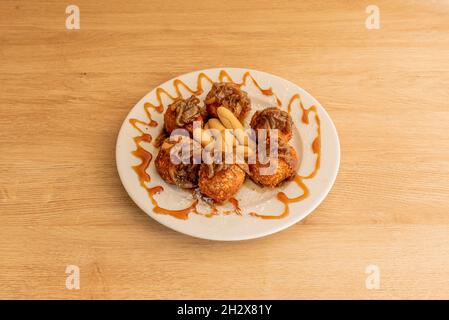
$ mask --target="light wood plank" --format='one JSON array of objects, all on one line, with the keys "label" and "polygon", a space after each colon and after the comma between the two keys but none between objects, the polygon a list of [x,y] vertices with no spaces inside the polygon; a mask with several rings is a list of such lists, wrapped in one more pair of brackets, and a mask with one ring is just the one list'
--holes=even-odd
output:
[{"label": "light wood plank", "polygon": [[[2,0],[0,4],[0,291],[0,298],[418,298],[449,298],[449,107],[449,8],[446,1],[377,1],[381,15],[381,29],[369,31],[364,27],[366,3],[351,1],[179,1],[75,1],[81,10],[81,30],[65,30],[65,4],[58,1],[30,1]],[[129,109],[145,94],[159,84],[182,73],[217,66],[247,67],[272,73],[293,81],[313,94],[331,115],[339,132],[342,150],[341,168],[335,186],[323,204],[304,221],[278,234],[262,239],[237,243],[222,243],[199,240],[175,233],[150,219],[133,204],[120,184],[115,166],[114,149],[118,130]],[[72,292],[65,288],[65,266],[76,263],[81,269],[81,290]],[[381,290],[366,290],[365,269],[368,264],[377,264],[381,271]]]}]

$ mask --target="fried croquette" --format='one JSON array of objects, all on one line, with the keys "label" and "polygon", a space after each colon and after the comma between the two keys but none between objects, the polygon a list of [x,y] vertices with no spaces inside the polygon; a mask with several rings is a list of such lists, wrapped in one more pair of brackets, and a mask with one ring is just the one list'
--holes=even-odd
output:
[{"label": "fried croquette", "polygon": [[201,193],[212,199],[218,203],[228,200],[236,194],[243,183],[246,176],[245,172],[236,164],[210,164],[202,163],[199,174],[199,186]]},{"label": "fried croquette", "polygon": [[[292,136],[292,126],[293,122],[289,112],[283,111],[276,107],[271,107],[260,111],[255,112],[251,120],[250,125],[254,130],[264,129],[268,130],[273,129],[278,129],[278,138],[288,142]],[[269,132],[266,133],[269,135]]]},{"label": "fried croquette", "polygon": [[253,181],[263,186],[270,187],[277,187],[285,181],[291,180],[296,174],[299,163],[299,158],[297,153],[293,147],[287,144],[279,146],[278,157],[276,158],[267,158],[270,160],[266,163],[262,164],[257,156],[255,164],[249,164],[250,176]]},{"label": "fried croquette", "polygon": [[245,116],[251,109],[250,100],[246,92],[241,90],[239,85],[229,82],[221,82],[213,84],[211,89],[207,95],[205,99],[206,110],[210,117],[218,118],[217,109],[219,107],[224,107],[232,111],[239,120],[243,120]]},{"label": "fried croquette", "polygon": [[199,106],[200,101],[197,97],[192,95],[190,98],[186,99],[178,98],[171,103],[168,107],[164,115],[165,129],[169,133],[178,128],[183,128],[192,133],[194,121],[199,121],[201,126],[203,122],[205,115],[205,110]]},{"label": "fried croquette", "polygon": [[[198,181],[200,165],[193,162],[192,158],[192,154],[188,154],[189,159],[188,163],[183,163],[182,161],[174,162],[170,152],[177,142],[175,141],[170,141],[170,138],[167,138],[160,148],[155,161],[155,166],[157,171],[163,180],[170,184],[174,184],[182,188],[194,188],[198,186]],[[189,137],[185,143],[195,143]]]}]

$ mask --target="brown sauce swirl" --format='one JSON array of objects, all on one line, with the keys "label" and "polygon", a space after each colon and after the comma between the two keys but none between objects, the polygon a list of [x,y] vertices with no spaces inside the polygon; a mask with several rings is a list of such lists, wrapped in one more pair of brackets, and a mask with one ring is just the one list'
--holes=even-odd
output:
[{"label": "brown sauce swirl", "polygon": [[[276,100],[278,106],[279,108],[282,104],[280,100],[276,94],[273,91],[271,87],[269,88],[263,89],[254,78],[250,73],[249,71],[248,71],[244,73],[241,83],[238,83],[239,87],[245,85],[248,78],[250,78],[251,79],[253,83],[263,95],[268,96],[274,96]],[[230,76],[225,70],[221,70],[219,74],[219,82],[223,82],[225,78],[230,82],[234,82],[232,78]]]},{"label": "brown sauce swirl", "polygon": [[176,218],[186,220],[188,217],[189,213],[193,211],[195,212],[196,210],[196,206],[198,202],[198,200],[194,200],[191,205],[183,209],[176,210],[172,210],[160,207],[154,197],[154,195],[164,190],[162,186],[158,186],[151,188],[147,188],[148,193],[150,197],[152,203],[154,207],[153,210],[156,213],[168,215],[170,215]]},{"label": "brown sauce swirl", "polygon": [[251,212],[250,215],[260,218],[265,219],[280,219],[288,216],[289,212],[289,204],[301,201],[309,196],[309,190],[303,182],[301,177],[297,175],[293,181],[302,189],[303,193],[298,196],[293,198],[289,198],[284,192],[279,192],[277,195],[277,199],[284,204],[284,210],[279,214],[273,215],[269,215],[259,214],[255,212]]},{"label": "brown sauce swirl", "polygon": [[238,200],[234,198],[230,198],[228,201],[233,205],[234,211],[236,213],[239,215],[241,215],[241,210],[239,206],[239,202]]},{"label": "brown sauce swirl", "polygon": [[302,111],[302,115],[301,120],[304,124],[309,124],[309,112],[314,112],[315,116],[315,120],[317,125],[317,135],[311,145],[313,153],[317,155],[314,168],[310,174],[306,176],[302,176],[296,175],[294,179],[295,183],[303,190],[302,194],[296,197],[292,198],[287,197],[284,192],[279,192],[277,195],[278,200],[284,204],[284,208],[283,212],[277,215],[265,215],[253,212],[249,213],[253,216],[258,217],[264,219],[280,219],[286,217],[289,213],[289,204],[291,203],[298,202],[303,200],[309,196],[310,192],[306,185],[304,184],[303,179],[310,179],[314,177],[317,173],[320,167],[321,157],[321,125],[317,110],[314,105],[307,109],[305,109],[299,94],[295,94],[291,98],[287,108],[289,114],[291,113],[292,105],[295,100],[299,100],[299,105]]},{"label": "brown sauce swirl", "polygon": [[[172,101],[178,98],[182,98],[181,86],[187,91],[194,95],[200,95],[203,91],[203,80],[207,80],[211,85],[213,82],[211,78],[203,73],[199,73],[197,80],[197,86],[196,90],[189,87],[181,80],[175,79],[173,83],[177,96],[172,95],[164,89],[159,87],[155,90],[158,103],[156,106],[147,101],[144,105],[145,112],[149,120],[146,122],[136,119],[129,119],[130,124],[142,134],[133,138],[137,149],[131,153],[142,161],[140,164],[133,166],[133,169],[137,174],[140,184],[148,193],[150,199],[154,207],[153,209],[154,213],[170,215],[179,219],[187,219],[191,212],[199,214],[196,208],[198,200],[194,199],[192,203],[188,207],[178,210],[170,210],[159,206],[154,196],[164,190],[162,186],[148,187],[147,185],[152,179],[146,171],[150,164],[153,157],[152,154],[141,146],[141,142],[151,143],[153,137],[141,129],[137,124],[154,127],[159,124],[152,119],[150,108],[161,114],[164,110],[162,95],[166,96]],[[315,176],[320,166],[321,149],[320,144],[320,120],[315,106],[305,109],[298,93],[291,98],[288,107],[288,112],[290,113],[292,104],[295,99],[300,100],[300,106],[303,112],[302,119],[302,123],[309,124],[308,116],[309,112],[314,112],[317,125],[317,136],[311,146],[312,150],[317,156],[315,168],[308,176],[302,177],[298,175],[294,178],[295,183],[303,190],[302,194],[296,197],[290,198],[286,196],[282,191],[277,194],[277,199],[284,204],[284,208],[283,212],[277,215],[263,215],[253,212],[249,215],[265,219],[279,219],[289,215],[289,204],[303,200],[309,195],[309,190],[302,180],[311,178]],[[274,96],[279,107],[283,104],[271,88],[263,89],[251,75],[248,71],[243,76],[241,86],[245,85],[248,78],[250,78],[254,84],[263,95],[268,96]],[[233,80],[225,70],[221,70],[219,76],[219,81],[227,80],[233,83]],[[241,210],[238,202],[234,197],[229,200],[233,206],[236,213],[241,215]],[[211,217],[217,214],[217,208],[213,206],[211,212],[203,215],[207,217]]]}]

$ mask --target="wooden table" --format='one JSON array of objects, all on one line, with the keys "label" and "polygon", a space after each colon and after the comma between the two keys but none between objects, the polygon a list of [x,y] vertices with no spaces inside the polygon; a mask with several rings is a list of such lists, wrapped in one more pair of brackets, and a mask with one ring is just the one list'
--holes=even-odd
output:
[{"label": "wooden table", "polygon": [[[380,10],[380,30],[368,30],[365,25],[367,3],[356,1],[212,1],[98,1],[76,0],[81,12],[80,30],[66,30],[66,3],[58,1],[26,1],[2,0],[0,10],[0,298],[292,298],[449,298],[449,7],[447,1],[375,1]],[[114,158],[116,135],[127,112],[143,95],[162,82],[188,71],[219,66],[247,67],[273,73],[297,83],[315,96],[332,116],[338,130],[342,149],[341,168],[334,188],[319,208],[304,221],[282,232],[262,239],[231,243],[204,241],[176,233],[152,220],[131,201],[118,179]],[[80,290],[66,290],[66,265],[77,265],[80,269]],[[377,265],[380,271],[380,289],[369,290],[365,285],[368,265]]]}]

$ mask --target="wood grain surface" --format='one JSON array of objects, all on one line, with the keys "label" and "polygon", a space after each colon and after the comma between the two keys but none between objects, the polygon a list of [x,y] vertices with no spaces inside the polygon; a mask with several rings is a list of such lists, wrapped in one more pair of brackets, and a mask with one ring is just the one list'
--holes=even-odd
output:
[{"label": "wood grain surface", "polygon": [[[66,2],[1,0],[0,7],[0,298],[72,299],[113,298],[363,298],[449,298],[449,1],[235,1],[105,1],[74,0],[81,10],[81,30],[66,30]],[[340,170],[335,186],[320,207],[304,221],[277,234],[256,240],[230,243],[199,240],[175,232],[153,221],[130,200],[119,180],[115,164],[115,142],[121,123],[132,106],[153,87],[178,75],[195,70],[224,66],[254,68],[284,77],[306,89],[322,103],[334,121],[340,136],[342,153]],[[380,30],[367,30],[365,8],[372,3],[380,7]],[[378,290],[368,290],[365,285],[367,265],[378,265],[382,281]],[[79,265],[81,289],[67,290],[65,266]]]}]

